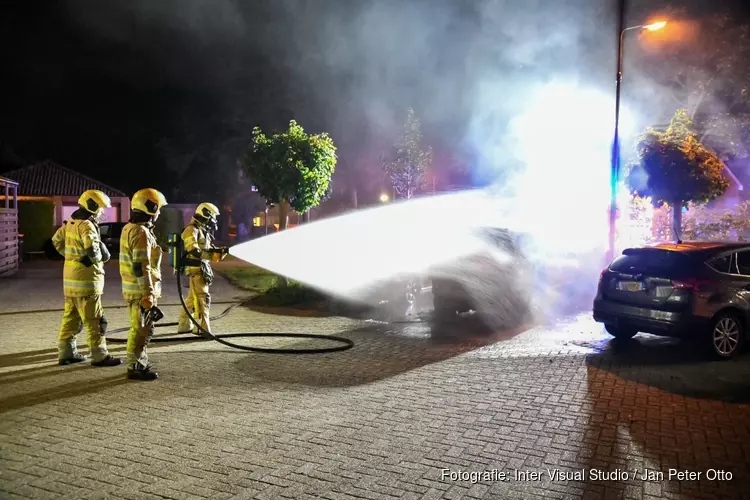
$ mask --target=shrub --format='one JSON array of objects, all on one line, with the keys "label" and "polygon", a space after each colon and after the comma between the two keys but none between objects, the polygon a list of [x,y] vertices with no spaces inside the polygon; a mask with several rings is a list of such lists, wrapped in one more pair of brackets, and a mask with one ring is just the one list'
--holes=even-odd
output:
[{"label": "shrub", "polygon": [[681,239],[685,240],[702,241],[700,240],[746,241],[750,227],[750,221],[749,217],[750,205],[747,201],[731,209],[719,210],[711,210],[704,206],[692,205],[688,207],[688,211],[683,216],[683,223]]},{"label": "shrub", "polygon": [[[684,241],[747,241],[750,237],[750,202],[744,202],[731,209],[715,209],[709,208],[705,205],[689,203],[685,212],[682,217],[682,226],[680,239]],[[638,212],[631,216],[651,225],[651,233],[648,243],[653,243],[672,240],[671,224],[672,226],[671,208],[665,205],[654,210],[652,214]]]},{"label": "shrub", "polygon": [[54,204],[49,201],[18,201],[19,234],[23,234],[24,246],[24,251],[27,252],[43,250],[44,244],[53,235],[55,230],[54,223]]},{"label": "shrub", "polygon": [[278,283],[270,288],[264,293],[253,300],[256,304],[274,307],[293,306],[301,306],[312,305],[321,302],[327,298],[324,294],[303,284],[289,280],[286,284],[283,280],[279,280]]}]

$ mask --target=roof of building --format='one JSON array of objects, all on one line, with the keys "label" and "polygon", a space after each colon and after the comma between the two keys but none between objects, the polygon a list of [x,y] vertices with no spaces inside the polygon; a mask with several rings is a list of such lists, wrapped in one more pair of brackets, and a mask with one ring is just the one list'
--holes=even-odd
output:
[{"label": "roof of building", "polygon": [[3,176],[18,182],[18,196],[77,196],[89,189],[94,189],[102,191],[110,197],[128,197],[125,193],[112,187],[90,178],[84,175],[47,160],[16,170],[4,173]]}]

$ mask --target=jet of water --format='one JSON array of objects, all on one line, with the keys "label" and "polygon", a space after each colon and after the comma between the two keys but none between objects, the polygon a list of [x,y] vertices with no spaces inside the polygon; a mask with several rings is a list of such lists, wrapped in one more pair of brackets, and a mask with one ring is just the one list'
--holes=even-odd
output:
[{"label": "jet of water", "polygon": [[510,220],[503,217],[503,205],[489,193],[477,190],[420,198],[349,213],[328,219],[321,220],[233,246],[229,253],[243,260],[337,296],[360,300],[368,290],[382,282],[396,278],[423,274],[432,267],[483,251],[489,245],[476,231],[482,227],[508,227]]}]

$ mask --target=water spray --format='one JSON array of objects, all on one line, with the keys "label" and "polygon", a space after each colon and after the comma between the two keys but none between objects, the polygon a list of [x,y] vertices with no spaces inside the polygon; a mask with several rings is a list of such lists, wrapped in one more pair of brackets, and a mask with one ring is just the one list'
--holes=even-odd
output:
[{"label": "water spray", "polygon": [[[169,237],[170,251],[169,249],[170,263],[175,270],[178,294],[182,306],[188,317],[201,336],[197,336],[193,334],[183,335],[190,332],[177,332],[177,334],[163,337],[152,338],[149,342],[160,342],[158,343],[204,340],[212,340],[228,347],[245,351],[275,354],[318,354],[335,352],[347,350],[354,346],[353,341],[344,337],[329,335],[307,333],[244,332],[229,334],[215,334],[203,328],[187,307],[183,294],[181,277],[184,270],[183,262],[186,255],[182,248],[181,239],[178,234],[172,233]],[[241,345],[225,340],[232,338],[283,338],[323,340],[340,344],[331,347],[302,349],[286,348],[264,348]],[[241,303],[236,303],[227,308],[218,316],[210,319],[215,321],[224,317]],[[177,326],[178,322],[164,323],[153,322],[154,327],[170,327]],[[126,343],[128,339],[118,339],[107,337],[111,343]],[[113,333],[129,332],[129,326],[110,331]]]}]

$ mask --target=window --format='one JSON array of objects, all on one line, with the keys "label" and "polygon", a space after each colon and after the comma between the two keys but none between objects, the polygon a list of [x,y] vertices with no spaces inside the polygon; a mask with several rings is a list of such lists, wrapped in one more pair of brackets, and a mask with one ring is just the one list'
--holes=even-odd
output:
[{"label": "window", "polygon": [[706,263],[711,267],[711,268],[719,272],[726,273],[730,273],[730,266],[732,259],[732,254],[731,254],[713,259]]},{"label": "window", "polygon": [[737,266],[737,270],[738,274],[745,276],[750,276],[750,251],[744,251],[736,254]]},{"label": "window", "polygon": [[617,258],[612,264],[610,268],[612,271],[625,273],[636,272],[670,272],[679,271],[691,268],[694,261],[687,255],[673,251],[657,249],[637,249]]}]

